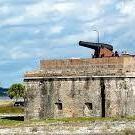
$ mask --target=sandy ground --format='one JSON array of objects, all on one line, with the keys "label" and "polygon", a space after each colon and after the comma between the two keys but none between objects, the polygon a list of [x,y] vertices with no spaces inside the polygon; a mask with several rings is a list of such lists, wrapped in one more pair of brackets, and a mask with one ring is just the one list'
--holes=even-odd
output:
[{"label": "sandy ground", "polygon": [[0,100],[0,106],[12,106],[14,103],[14,101],[10,100],[5,100],[7,101],[3,100]]}]

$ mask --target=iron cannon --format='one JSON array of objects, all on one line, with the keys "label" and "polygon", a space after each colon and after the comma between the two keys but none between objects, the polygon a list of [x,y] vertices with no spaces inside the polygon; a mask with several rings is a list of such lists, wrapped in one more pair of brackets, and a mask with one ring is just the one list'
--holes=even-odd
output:
[{"label": "iron cannon", "polygon": [[111,57],[114,56],[113,50],[113,46],[108,44],[101,43],[97,43],[89,42],[80,41],[79,44],[81,46],[93,49],[95,50],[93,57],[94,58]]}]

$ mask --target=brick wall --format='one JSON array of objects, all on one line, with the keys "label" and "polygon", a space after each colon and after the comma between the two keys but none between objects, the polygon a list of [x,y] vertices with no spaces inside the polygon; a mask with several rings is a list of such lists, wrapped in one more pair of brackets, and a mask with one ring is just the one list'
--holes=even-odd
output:
[{"label": "brick wall", "polygon": [[73,59],[57,60],[41,60],[40,63],[40,69],[48,69],[53,68],[51,69],[57,68],[55,69],[60,68],[65,68],[77,66],[82,66],[95,65],[99,66],[106,65],[113,65],[117,66],[118,65],[123,65],[124,63],[124,57],[110,57],[106,58],[98,58],[90,59],[92,58],[86,59]]}]

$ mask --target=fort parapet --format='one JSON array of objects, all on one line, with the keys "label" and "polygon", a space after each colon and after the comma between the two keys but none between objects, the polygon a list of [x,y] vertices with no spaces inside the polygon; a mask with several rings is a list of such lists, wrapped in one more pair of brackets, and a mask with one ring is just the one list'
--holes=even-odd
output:
[{"label": "fort parapet", "polygon": [[92,58],[82,59],[73,59],[55,60],[41,60],[40,63],[40,70],[28,72],[25,75],[25,77],[43,77],[62,76],[89,76],[98,75],[102,76],[107,75],[123,75],[126,73],[135,71],[135,58],[132,56],[121,56],[119,57],[112,57],[96,58],[90,59]]}]

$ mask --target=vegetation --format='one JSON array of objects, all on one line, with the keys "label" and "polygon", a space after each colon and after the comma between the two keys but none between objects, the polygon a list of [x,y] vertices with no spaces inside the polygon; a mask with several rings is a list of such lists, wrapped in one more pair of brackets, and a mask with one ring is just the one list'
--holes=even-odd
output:
[{"label": "vegetation", "polygon": [[16,107],[10,106],[8,107],[0,107],[0,113],[3,114],[20,114],[24,113],[24,108],[20,107]]},{"label": "vegetation", "polygon": [[15,84],[11,85],[11,86],[8,90],[8,94],[11,99],[14,98],[16,99],[16,102],[19,98],[23,98],[25,101],[26,96],[25,98],[25,88],[22,84],[18,83],[19,84]]},{"label": "vegetation", "polygon": [[24,113],[24,108],[22,107],[14,107],[14,102],[10,101],[0,101],[0,114],[4,114],[8,113],[9,114],[20,114]]},{"label": "vegetation", "polygon": [[13,101],[9,101],[1,100],[0,103],[0,107],[4,107],[13,106],[14,104],[14,102]]},{"label": "vegetation", "polygon": [[48,123],[73,123],[88,122],[95,122],[99,121],[101,122],[105,121],[103,122],[108,121],[128,121],[133,120],[131,121],[135,120],[135,117],[132,117],[132,120],[130,116],[130,120],[129,118],[103,118],[91,117],[87,118],[89,117],[85,118],[87,117],[73,118],[69,118],[53,119],[38,120],[22,121],[24,120],[20,117],[13,117],[12,119],[10,118],[4,118],[2,119],[1,117],[0,122],[0,127],[2,126],[6,127],[4,126],[25,126],[30,125],[28,126],[32,125],[30,126],[40,125],[44,125]]},{"label": "vegetation", "polygon": [[9,127],[13,126],[13,127],[22,125],[24,122],[22,121],[14,120],[4,119],[0,119],[0,127]]}]

